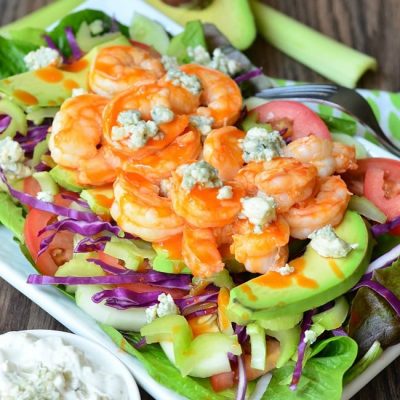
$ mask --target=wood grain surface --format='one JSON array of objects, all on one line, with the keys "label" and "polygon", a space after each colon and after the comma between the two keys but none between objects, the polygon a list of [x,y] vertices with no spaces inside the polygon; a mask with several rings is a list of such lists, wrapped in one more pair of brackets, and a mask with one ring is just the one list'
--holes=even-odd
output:
[{"label": "wood grain surface", "polygon": [[[400,8],[400,0],[268,0],[267,3],[328,35],[377,58],[379,65],[379,71],[367,73],[360,82],[360,87],[383,89],[398,91],[400,87],[400,42],[399,38]],[[12,330],[35,329],[49,329],[66,330],[63,326],[0,278],[0,334]],[[324,79],[309,69],[297,63],[265,43],[262,39],[258,38],[248,53],[256,65],[262,65],[268,75],[296,80],[313,81],[324,81]],[[357,400],[400,400],[400,381],[398,374],[400,367],[400,358],[377,377],[357,395],[352,399]],[[44,5],[49,4],[52,0],[0,0],[0,26],[8,23]],[[142,399],[148,400],[152,398],[142,390]]]}]

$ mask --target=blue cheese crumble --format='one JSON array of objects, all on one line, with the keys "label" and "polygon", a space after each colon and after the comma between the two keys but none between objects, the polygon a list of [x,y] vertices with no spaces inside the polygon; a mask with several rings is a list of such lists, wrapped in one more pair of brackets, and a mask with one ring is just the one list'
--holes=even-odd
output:
[{"label": "blue cheese crumble", "polygon": [[332,226],[333,225],[327,225],[310,234],[308,238],[311,239],[310,245],[319,255],[323,257],[340,258],[346,257],[352,250],[359,246],[356,244],[350,244],[338,237]]},{"label": "blue cheese crumble", "polygon": [[167,71],[171,69],[175,69],[175,70],[179,68],[179,65],[176,57],[171,56],[163,55],[161,59],[161,61],[163,65],[165,70]]},{"label": "blue cheese crumble", "polygon": [[304,333],[304,337],[303,341],[306,345],[307,344],[311,345],[316,342],[317,338],[317,334],[312,330],[306,330]]},{"label": "blue cheese crumble", "polygon": [[227,199],[231,199],[233,196],[233,191],[231,186],[227,185],[225,185],[219,189],[217,196],[217,199],[222,200]]},{"label": "blue cheese crumble", "polygon": [[285,264],[285,266],[279,267],[275,267],[271,269],[276,272],[277,272],[282,276],[287,276],[291,274],[295,271],[295,268],[289,265],[290,264]]},{"label": "blue cheese crumble", "polygon": [[217,48],[213,51],[212,56],[209,53],[203,46],[199,45],[193,48],[191,47],[187,48],[187,53],[194,63],[206,66],[220,71],[228,75],[232,76],[238,73],[242,68],[240,64],[236,61],[226,56],[221,49],[222,48]]},{"label": "blue cheese crumble", "polygon": [[218,170],[208,163],[204,161],[200,161],[195,163],[187,165],[183,165],[178,168],[177,172],[183,177],[181,185],[185,190],[189,191],[197,184],[203,187],[207,188],[211,188],[222,187],[223,184],[218,175]]},{"label": "blue cheese crumble", "polygon": [[151,117],[156,124],[161,124],[171,122],[174,118],[174,114],[172,110],[167,107],[160,105],[156,106],[154,106],[151,111]]},{"label": "blue cheese crumble", "polygon": [[194,75],[190,75],[183,72],[178,69],[173,68],[168,70],[166,80],[171,82],[175,86],[180,86],[184,88],[194,95],[200,94],[202,88],[199,78]]},{"label": "blue cheese crumble", "polygon": [[153,321],[158,317],[163,317],[169,315],[174,315],[179,314],[179,310],[174,301],[171,295],[163,293],[158,296],[158,303],[145,309],[147,323],[151,323]]},{"label": "blue cheese crumble", "polygon": [[262,192],[259,191],[256,196],[252,197],[245,197],[241,199],[242,207],[241,213],[238,217],[243,219],[246,218],[254,225],[254,233],[262,233],[263,227],[274,221],[276,218],[276,204],[275,200],[271,197],[266,195]]},{"label": "blue cheese crumble", "polygon": [[283,151],[286,145],[279,132],[275,131],[270,132],[263,128],[255,127],[247,131],[245,138],[241,141],[241,145],[243,152],[243,159],[246,163],[253,161],[270,161],[274,158],[283,156]]},{"label": "blue cheese crumble", "polygon": [[9,137],[0,140],[0,167],[3,171],[7,178],[13,180],[17,179],[21,179],[31,175],[32,173],[31,169],[24,164],[25,160],[24,150],[22,148],[19,143],[13,140]]},{"label": "blue cheese crumble", "polygon": [[150,120],[148,121],[141,120],[141,113],[137,110],[129,110],[118,113],[117,121],[121,126],[113,126],[111,134],[111,139],[114,141],[118,141],[125,140],[126,145],[131,148],[140,148],[146,145],[149,139],[161,139],[163,136],[159,130],[156,122]]},{"label": "blue cheese crumble", "polygon": [[31,71],[50,66],[59,67],[62,63],[62,59],[58,51],[47,47],[42,46],[37,50],[29,52],[24,58],[25,66],[26,64],[27,69]]},{"label": "blue cheese crumble", "polygon": [[83,88],[73,88],[72,90],[71,97],[76,97],[87,94],[89,93]]},{"label": "blue cheese crumble", "polygon": [[37,199],[42,201],[50,203],[54,202],[54,197],[51,193],[44,191],[39,191],[36,196]]},{"label": "blue cheese crumble", "polygon": [[190,116],[190,121],[191,125],[192,125],[198,129],[203,136],[206,136],[211,132],[213,123],[214,123],[214,119],[215,118],[198,115],[194,115]]}]

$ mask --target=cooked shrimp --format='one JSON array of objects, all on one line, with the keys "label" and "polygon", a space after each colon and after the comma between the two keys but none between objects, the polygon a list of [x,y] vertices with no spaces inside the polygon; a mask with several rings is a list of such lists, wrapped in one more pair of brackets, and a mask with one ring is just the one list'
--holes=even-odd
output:
[{"label": "cooked shrimp", "polygon": [[138,47],[121,45],[117,46],[113,46],[100,49],[91,66],[88,77],[90,89],[94,92],[103,96],[112,97],[116,94],[130,88],[135,85],[141,85],[154,82],[162,76],[165,72],[160,58],[156,56],[149,51]]},{"label": "cooked shrimp", "polygon": [[118,117],[121,112],[131,110],[136,110],[140,112],[142,120],[151,120],[151,112],[154,106],[164,106],[170,108],[171,104],[170,101],[174,94],[169,89],[160,87],[158,84],[150,84],[132,88],[118,95],[110,101],[104,111],[103,118],[103,123],[104,139],[112,148],[115,154],[125,159],[130,158],[137,160],[146,157],[167,146],[178,136],[185,131],[189,124],[189,118],[185,115],[179,115],[179,111],[173,110],[177,113],[172,121],[158,125],[158,127],[163,137],[152,138],[142,147],[137,148],[128,146],[124,141],[118,140],[114,140],[112,135],[113,127],[119,126]]},{"label": "cooked shrimp", "polygon": [[319,177],[324,177],[329,176],[334,173],[336,165],[332,153],[333,146],[332,141],[312,135],[297,139],[290,143],[288,145],[284,150],[284,155],[287,157],[292,157],[302,162],[312,164],[317,168]]},{"label": "cooked shrimp", "polygon": [[178,172],[173,173],[171,190],[169,192],[175,212],[186,220],[190,224],[199,228],[203,228],[220,227],[232,223],[241,209],[241,204],[240,200],[243,196],[244,192],[242,188],[236,184],[227,183],[232,186],[233,197],[229,199],[217,199],[219,188],[209,188],[196,185],[189,191],[181,187],[182,177]]},{"label": "cooked shrimp", "polygon": [[136,172],[145,176],[153,182],[158,182],[171,176],[172,172],[180,166],[195,161],[198,157],[201,151],[201,135],[197,130],[193,130],[179,136],[170,144],[166,147],[153,154],[143,158],[138,161],[128,161],[121,167],[125,170],[131,172]]},{"label": "cooked shrimp", "polygon": [[317,169],[313,165],[304,163],[291,158],[277,158],[267,162],[251,162],[241,169],[236,176],[235,180],[243,184],[249,194],[254,194],[259,190],[274,198],[277,204],[277,208],[279,212],[284,212],[290,209],[293,205],[306,199],[311,196],[317,181]]},{"label": "cooked shrimp", "polygon": [[291,236],[298,239],[305,239],[314,231],[328,224],[335,226],[340,223],[345,213],[351,195],[344,181],[338,175],[325,178],[320,178],[318,194],[292,207],[284,216],[289,224]]},{"label": "cooked shrimp", "polygon": [[218,247],[219,247],[223,245],[228,245],[232,244],[233,240],[232,237],[234,233],[234,223],[226,225],[225,225],[221,227],[212,228],[213,234],[216,239]]},{"label": "cooked shrimp", "polygon": [[201,107],[197,109],[197,114],[208,117],[214,118],[213,128],[217,128],[229,125],[234,125],[239,117],[242,106],[242,97],[240,89],[234,80],[220,71],[195,64],[187,64],[179,67],[184,73],[197,76],[201,83],[202,87],[201,98],[200,96]]},{"label": "cooked shrimp", "polygon": [[221,256],[218,250],[215,238],[211,229],[203,229],[193,228],[187,225],[183,229],[182,253],[184,261],[194,276],[204,278],[209,277],[223,270],[224,266]]},{"label": "cooked shrimp", "polygon": [[286,264],[288,255],[287,244],[288,244],[290,232],[288,224],[283,217],[279,216],[276,220],[268,225],[264,226],[261,233],[254,233],[254,226],[247,219],[238,219],[234,226],[235,232],[233,236],[233,243],[231,246],[231,252],[235,255],[235,259],[239,262],[243,263],[248,271],[256,273],[265,273],[271,268],[280,267]]},{"label": "cooked shrimp", "polygon": [[78,179],[80,184],[99,185],[112,182],[116,179],[115,170],[105,161],[103,151],[101,150],[102,130],[102,113],[108,101],[106,98],[93,94],[87,94],[67,99],[63,104],[54,119],[49,140],[49,147],[52,157],[56,163],[64,167],[73,169],[78,171]]},{"label": "cooked shrimp", "polygon": [[184,220],[173,211],[170,199],[159,196],[159,187],[141,175],[132,173],[122,173],[115,182],[114,187],[114,193],[115,199],[111,208],[111,216],[123,230],[132,234],[138,236],[144,240],[152,242],[162,241],[167,239],[182,232],[184,224]]},{"label": "cooked shrimp", "polygon": [[204,142],[203,151],[203,159],[213,166],[218,170],[220,178],[225,181],[228,180],[233,180],[237,173],[244,163],[242,156],[242,150],[240,146],[240,140],[245,137],[245,133],[233,126],[229,126],[213,130],[208,135]]},{"label": "cooked shrimp", "polygon": [[335,161],[335,173],[341,174],[349,170],[357,169],[356,152],[354,146],[347,145],[337,142],[333,142],[332,155]]}]

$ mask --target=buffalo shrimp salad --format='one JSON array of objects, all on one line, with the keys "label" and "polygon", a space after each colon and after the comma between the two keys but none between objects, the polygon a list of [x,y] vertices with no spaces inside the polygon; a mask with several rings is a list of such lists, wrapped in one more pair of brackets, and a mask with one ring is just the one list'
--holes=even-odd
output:
[{"label": "buffalo shrimp salad", "polygon": [[172,38],[159,24],[136,13],[129,28],[98,10],[84,10],[65,17],[51,32],[25,29],[0,38],[1,66],[0,99],[0,222],[11,231],[35,269],[26,282],[31,285],[55,285],[74,300],[124,350],[140,360],[154,379],[189,399],[314,399],[340,399],[344,385],[360,375],[389,346],[400,342],[400,265],[400,235],[399,160],[372,158],[354,136],[355,121],[319,114],[295,101],[263,101],[245,98],[246,85],[261,72],[247,69],[236,60],[228,57],[222,48],[209,49],[201,22],[189,22],[182,33]]}]

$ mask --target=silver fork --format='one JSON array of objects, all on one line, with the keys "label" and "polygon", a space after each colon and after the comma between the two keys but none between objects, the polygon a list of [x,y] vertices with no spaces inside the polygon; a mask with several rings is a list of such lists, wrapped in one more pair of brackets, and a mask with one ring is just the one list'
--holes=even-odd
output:
[{"label": "silver fork", "polygon": [[386,135],[382,130],[371,108],[366,100],[354,90],[331,84],[307,84],[305,85],[295,85],[285,87],[267,88],[260,91],[254,96],[266,99],[289,99],[301,101],[315,102],[325,104],[339,109],[356,118],[360,123],[368,126],[381,145],[400,158],[400,150]]}]

